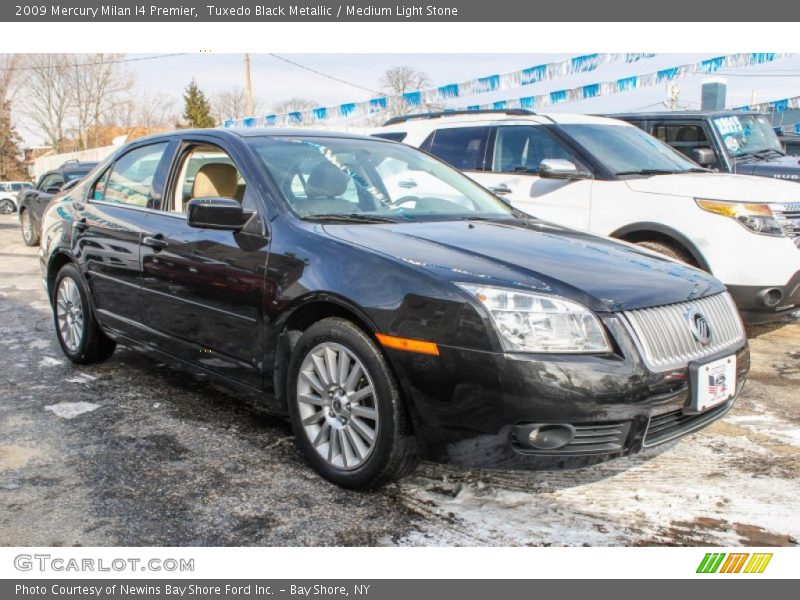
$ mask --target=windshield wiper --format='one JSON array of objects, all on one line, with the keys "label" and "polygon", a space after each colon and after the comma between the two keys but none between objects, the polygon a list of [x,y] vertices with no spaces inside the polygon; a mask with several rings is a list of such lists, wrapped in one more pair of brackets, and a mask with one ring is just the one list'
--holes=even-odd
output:
[{"label": "windshield wiper", "polygon": [[684,171],[664,169],[637,169],[639,170],[619,171],[615,173],[616,176],[625,175],[649,175],[670,174],[674,174],[684,172]]},{"label": "windshield wiper", "polygon": [[340,222],[363,223],[397,223],[399,220],[379,215],[373,215],[361,213],[326,213],[328,214],[309,215],[302,218],[305,220],[319,222]]}]

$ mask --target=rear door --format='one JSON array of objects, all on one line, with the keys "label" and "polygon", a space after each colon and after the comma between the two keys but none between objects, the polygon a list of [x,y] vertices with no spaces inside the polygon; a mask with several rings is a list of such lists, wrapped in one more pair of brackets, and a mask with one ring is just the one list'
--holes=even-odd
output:
[{"label": "rear door", "polygon": [[[175,155],[161,209],[148,213],[142,241],[142,263],[145,322],[152,333],[151,344],[164,352],[257,389],[262,388],[262,315],[268,246],[265,215],[255,187],[247,183],[255,178],[241,165],[241,157],[233,155],[217,142],[190,139],[184,141]],[[185,206],[192,198],[210,196],[233,197],[253,214],[247,226],[239,232],[192,228],[186,223]]]},{"label": "rear door", "polygon": [[120,156],[91,182],[86,202],[74,204],[80,218],[73,224],[73,253],[84,269],[92,294],[98,319],[106,326],[134,339],[142,339],[146,336],[142,329],[142,310],[140,248],[143,227],[148,211],[160,204],[165,162],[169,141],[135,147]]}]

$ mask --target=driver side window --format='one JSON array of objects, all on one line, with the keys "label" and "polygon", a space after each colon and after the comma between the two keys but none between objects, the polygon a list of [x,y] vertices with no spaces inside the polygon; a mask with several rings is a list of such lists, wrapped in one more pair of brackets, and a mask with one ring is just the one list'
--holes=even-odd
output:
[{"label": "driver side window", "polygon": [[181,160],[177,178],[174,183],[170,212],[184,214],[189,201],[196,198],[211,197],[233,198],[241,203],[246,210],[256,211],[255,203],[247,192],[247,184],[242,174],[228,153],[218,147],[204,144],[193,147],[186,152]]},{"label": "driver side window", "polygon": [[537,173],[541,162],[546,159],[566,159],[580,166],[579,160],[558,138],[542,126],[507,126],[498,128],[494,152],[493,171],[504,173]]}]

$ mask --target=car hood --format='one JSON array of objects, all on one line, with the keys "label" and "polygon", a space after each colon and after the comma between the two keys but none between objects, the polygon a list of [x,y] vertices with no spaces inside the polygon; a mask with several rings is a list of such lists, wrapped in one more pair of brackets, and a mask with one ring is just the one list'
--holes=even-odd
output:
[{"label": "car hood", "polygon": [[447,280],[526,289],[561,295],[601,312],[627,310],[680,302],[722,291],[725,286],[706,273],[623,243],[535,220],[512,221],[456,221],[375,225],[324,225],[325,231],[333,237],[391,257],[435,274]]},{"label": "car hood", "polygon": [[800,159],[796,156],[785,156],[768,160],[758,160],[738,161],[736,165],[736,173],[743,174],[755,175],[763,177],[771,177],[792,182],[800,182]]},{"label": "car hood", "polygon": [[638,192],[719,200],[749,202],[796,202],[798,198],[798,188],[794,183],[783,181],[773,181],[760,177],[719,173],[688,173],[680,174],[659,175],[624,180],[628,187],[633,191]]}]

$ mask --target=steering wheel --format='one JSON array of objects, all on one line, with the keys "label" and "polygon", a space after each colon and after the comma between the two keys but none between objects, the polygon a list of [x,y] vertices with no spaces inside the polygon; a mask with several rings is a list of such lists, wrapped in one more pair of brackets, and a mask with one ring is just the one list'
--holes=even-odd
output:
[{"label": "steering wheel", "polygon": [[417,196],[411,195],[406,195],[386,204],[391,208],[401,208],[403,204],[410,202],[416,202],[421,199]]}]

